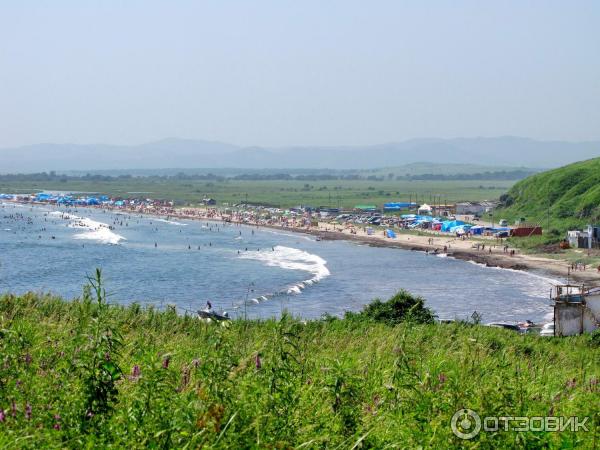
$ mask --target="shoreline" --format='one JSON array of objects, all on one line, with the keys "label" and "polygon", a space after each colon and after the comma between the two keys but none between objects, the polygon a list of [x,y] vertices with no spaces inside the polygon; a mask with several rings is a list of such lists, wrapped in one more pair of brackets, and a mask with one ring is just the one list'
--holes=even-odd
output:
[{"label": "shoreline", "polygon": [[[533,272],[560,278],[571,282],[600,284],[600,274],[593,267],[586,271],[570,271],[568,261],[517,252],[513,255],[503,250],[504,246],[492,239],[485,239],[478,241],[457,239],[456,236],[427,233],[420,235],[404,233],[400,230],[396,230],[396,238],[387,238],[378,234],[383,231],[378,229],[376,234],[370,235],[359,229],[345,228],[325,222],[319,222],[318,227],[300,226],[294,223],[290,225],[267,223],[245,220],[235,220],[231,217],[226,217],[221,214],[209,214],[207,208],[182,208],[156,211],[85,206],[81,208],[99,209],[115,213],[138,214],[156,217],[164,217],[200,221],[209,221],[298,233],[313,236],[322,240],[344,240],[373,247],[396,248],[407,250],[446,254],[448,257],[480,264],[488,267]],[[43,203],[26,203],[4,200],[4,202],[30,206],[48,206]],[[482,249],[477,249],[476,244],[487,246]],[[446,246],[446,252],[441,251]],[[80,209],[75,207],[67,209]]]},{"label": "shoreline", "polygon": [[[557,260],[537,255],[532,255],[517,253],[512,256],[508,253],[504,253],[491,238],[486,245],[490,244],[494,247],[492,253],[485,251],[480,251],[475,248],[467,248],[475,242],[470,240],[461,241],[452,236],[430,234],[426,235],[418,235],[406,234],[396,230],[397,238],[384,238],[377,235],[353,234],[344,230],[328,230],[302,227],[293,225],[289,226],[230,220],[221,217],[207,216],[197,216],[185,214],[169,215],[180,219],[203,220],[277,230],[303,234],[317,237],[323,240],[343,240],[381,248],[395,248],[412,251],[432,252],[444,246],[448,246],[447,257],[471,262],[489,267],[530,272],[557,277],[571,282],[600,284],[600,274],[593,269],[586,271],[570,271],[568,262],[564,260]],[[319,227],[333,225],[325,223],[319,223]],[[433,245],[427,242],[429,238],[433,239]]]}]

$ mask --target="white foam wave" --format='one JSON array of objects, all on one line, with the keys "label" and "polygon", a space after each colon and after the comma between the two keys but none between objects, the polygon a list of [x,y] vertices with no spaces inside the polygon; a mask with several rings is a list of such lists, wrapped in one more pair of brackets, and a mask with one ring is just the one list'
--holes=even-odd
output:
[{"label": "white foam wave", "polygon": [[303,289],[314,284],[319,282],[324,278],[330,275],[330,272],[326,265],[327,261],[317,255],[313,254],[294,248],[282,246],[275,246],[273,251],[251,252],[246,252],[238,256],[242,259],[249,259],[261,261],[268,266],[281,268],[291,270],[299,270],[309,272],[312,277],[290,286],[279,293],[294,295],[300,294]]},{"label": "white foam wave", "polygon": [[175,221],[171,220],[164,219],[160,218],[155,218],[154,221],[166,223],[173,225],[180,226],[187,226],[188,224]]},{"label": "white foam wave", "polygon": [[90,219],[56,211],[50,213],[51,215],[58,216],[69,221],[68,227],[86,230],[85,232],[75,234],[72,238],[77,239],[92,240],[107,244],[117,245],[120,241],[126,239],[122,236],[113,232],[107,224]]}]

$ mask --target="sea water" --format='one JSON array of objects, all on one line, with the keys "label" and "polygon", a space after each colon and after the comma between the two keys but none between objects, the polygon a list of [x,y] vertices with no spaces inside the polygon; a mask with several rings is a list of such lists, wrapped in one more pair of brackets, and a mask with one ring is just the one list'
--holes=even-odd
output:
[{"label": "sea water", "polygon": [[71,299],[80,296],[87,277],[101,267],[110,302],[126,304],[136,302],[162,307],[174,303],[181,312],[198,310],[209,300],[215,309],[253,318],[279,316],[283,310],[304,318],[319,318],[325,313],[340,316],[346,311],[356,311],[375,298],[387,299],[402,288],[421,296],[440,318],[468,318],[475,310],[487,321],[547,321],[551,314],[549,295],[553,280],[542,274],[489,268],[463,261],[399,249],[377,248],[346,241],[317,241],[310,236],[283,231],[213,222],[147,216],[88,208],[71,208],[1,203],[0,208],[0,293],[49,292]]}]

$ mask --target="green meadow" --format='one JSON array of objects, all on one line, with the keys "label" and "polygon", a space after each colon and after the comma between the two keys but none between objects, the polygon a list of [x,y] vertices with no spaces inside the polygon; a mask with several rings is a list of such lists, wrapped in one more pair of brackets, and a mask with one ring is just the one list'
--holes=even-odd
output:
[{"label": "green meadow", "polygon": [[71,192],[96,193],[125,197],[145,197],[168,200],[173,200],[178,204],[199,204],[204,197],[214,197],[220,205],[224,203],[234,204],[246,202],[284,207],[303,205],[351,208],[359,204],[370,204],[381,205],[386,202],[394,201],[445,202],[489,200],[496,199],[513,185],[515,181],[507,180],[334,180],[310,181],[288,180],[185,180],[145,177],[137,178],[118,178],[108,181],[73,179],[63,182],[57,180],[49,181],[22,180],[0,181],[0,192],[21,193],[31,193],[43,190],[54,190]]},{"label": "green meadow", "polygon": [[[109,305],[98,279],[91,279],[81,298],[72,301],[36,294],[0,296],[0,448],[20,449],[35,448],[264,448],[275,449],[366,448],[597,448],[600,441],[599,423],[600,375],[600,338],[599,334],[565,338],[547,338],[470,324],[432,324],[426,315],[412,321],[413,304],[401,320],[380,320],[388,314],[386,304],[377,303],[362,314],[304,322],[286,315],[280,320],[247,321],[235,320],[223,325],[176,314],[174,307],[161,311],[134,305],[127,306]],[[483,431],[471,440],[458,439],[451,430],[451,417],[462,408],[470,408],[481,416],[573,417],[585,420],[586,431],[539,432]]]}]

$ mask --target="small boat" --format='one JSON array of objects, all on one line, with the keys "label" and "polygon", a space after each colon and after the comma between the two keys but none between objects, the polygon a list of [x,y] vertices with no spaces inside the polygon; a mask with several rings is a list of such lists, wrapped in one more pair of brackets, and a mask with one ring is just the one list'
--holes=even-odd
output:
[{"label": "small boat", "polygon": [[222,313],[224,314],[219,314],[210,310],[198,310],[197,313],[200,319],[209,319],[218,321],[222,321],[231,320],[227,312]]}]

